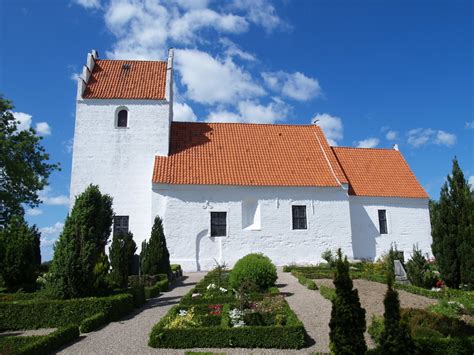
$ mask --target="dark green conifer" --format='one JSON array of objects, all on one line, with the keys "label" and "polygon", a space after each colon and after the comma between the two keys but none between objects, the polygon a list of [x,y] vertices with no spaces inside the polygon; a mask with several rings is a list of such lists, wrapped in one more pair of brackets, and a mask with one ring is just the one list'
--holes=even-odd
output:
[{"label": "dark green conifer", "polygon": [[131,275],[133,259],[137,246],[133,239],[133,234],[130,232],[126,233],[116,233],[113,237],[111,246],[109,249],[111,271],[110,275],[112,283],[117,287],[122,288],[127,287],[128,280],[128,276]]},{"label": "dark green conifer", "polygon": [[167,274],[170,278],[171,274],[171,270],[168,249],[167,249],[165,236],[163,230],[162,222],[161,218],[157,216],[154,221],[150,238],[148,243],[144,242],[142,245],[141,260],[141,274],[153,275],[161,273]]},{"label": "dark green conifer", "polygon": [[330,345],[331,353],[336,354],[364,354],[367,349],[364,337],[364,333],[366,329],[365,311],[361,306],[357,290],[353,288],[353,283],[349,275],[349,264],[346,257],[343,261],[341,250],[338,250],[334,283],[336,287],[336,295],[332,302],[331,320],[329,324],[330,328]]}]

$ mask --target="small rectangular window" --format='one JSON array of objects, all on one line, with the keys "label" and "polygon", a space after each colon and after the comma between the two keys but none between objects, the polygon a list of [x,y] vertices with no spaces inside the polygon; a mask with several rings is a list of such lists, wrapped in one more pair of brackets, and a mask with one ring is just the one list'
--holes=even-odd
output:
[{"label": "small rectangular window", "polygon": [[378,210],[379,226],[379,227],[380,234],[386,234],[388,233],[387,224],[386,214],[386,210]]},{"label": "small rectangular window", "polygon": [[226,236],[227,234],[226,215],[228,214],[225,212],[211,212],[211,237]]},{"label": "small rectangular window", "polygon": [[293,228],[294,230],[303,229],[307,229],[306,208],[306,206],[292,206],[292,212]]},{"label": "small rectangular window", "polygon": [[113,230],[113,234],[115,235],[119,233],[128,233],[129,229],[129,216],[114,216]]}]

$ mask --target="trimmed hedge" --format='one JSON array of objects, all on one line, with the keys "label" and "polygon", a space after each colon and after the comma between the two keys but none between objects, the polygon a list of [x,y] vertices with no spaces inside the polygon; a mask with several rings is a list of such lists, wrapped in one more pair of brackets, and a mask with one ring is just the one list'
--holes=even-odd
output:
[{"label": "trimmed hedge", "polygon": [[247,282],[249,282],[262,291],[274,286],[277,279],[277,271],[275,266],[269,258],[262,254],[252,253],[254,254],[248,254],[237,261],[229,275],[229,284],[233,289],[238,289]]},{"label": "trimmed hedge", "polygon": [[0,302],[0,330],[9,330],[30,329],[54,327],[60,327],[72,324],[79,325],[84,319],[101,312],[107,315],[109,321],[116,320],[129,313],[133,310],[134,306],[133,297],[131,294],[120,294],[115,296],[61,300],[33,300],[27,301],[5,302]]},{"label": "trimmed hedge", "polygon": [[107,323],[107,316],[102,312],[101,312],[87,318],[82,321],[79,328],[81,333],[87,333],[97,329]]},{"label": "trimmed hedge", "polygon": [[322,296],[330,301],[331,301],[335,298],[336,294],[336,292],[334,288],[332,288],[322,285],[320,285],[319,289],[320,293]]},{"label": "trimmed hedge", "polygon": [[317,285],[313,280],[308,278],[301,274],[297,271],[296,270],[292,270],[291,273],[293,276],[297,278],[299,283],[311,290],[318,290],[318,286]]},{"label": "trimmed hedge", "polygon": [[150,287],[145,287],[145,298],[147,299],[157,297],[160,293],[161,292],[167,291],[169,288],[169,282],[165,275],[163,274],[165,278],[158,281],[157,281],[155,285]]},{"label": "trimmed hedge", "polygon": [[49,354],[79,337],[79,330],[77,326],[70,325],[59,329],[45,336],[29,336],[25,337],[21,336],[13,336],[0,339],[0,351],[2,354],[29,355],[33,354],[38,355],[44,355]]},{"label": "trimmed hedge", "polygon": [[[150,335],[149,346],[157,348],[173,348],[177,349],[192,348],[216,348],[234,347],[251,348],[269,348],[292,349],[301,349],[304,345],[304,340],[305,332],[303,324],[299,321],[296,315],[288,307],[287,316],[287,323],[283,326],[250,326],[230,328],[224,324],[226,317],[222,317],[221,326],[217,326],[190,328],[165,329],[165,325],[176,315],[181,306],[175,306],[169,312],[159,323],[154,326]],[[228,313],[228,306],[223,309],[224,314]]]}]

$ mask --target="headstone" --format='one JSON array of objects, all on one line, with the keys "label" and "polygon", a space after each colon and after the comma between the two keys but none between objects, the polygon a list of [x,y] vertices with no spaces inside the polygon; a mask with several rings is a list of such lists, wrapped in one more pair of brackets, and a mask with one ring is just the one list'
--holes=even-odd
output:
[{"label": "headstone", "polygon": [[408,279],[407,274],[400,260],[394,260],[395,280],[400,283],[407,284],[409,284],[410,283]]}]

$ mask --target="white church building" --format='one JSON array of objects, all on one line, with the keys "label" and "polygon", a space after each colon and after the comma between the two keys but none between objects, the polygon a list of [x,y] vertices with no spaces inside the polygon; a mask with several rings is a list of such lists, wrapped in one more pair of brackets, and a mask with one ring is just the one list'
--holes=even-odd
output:
[{"label": "white church building", "polygon": [[305,264],[321,262],[321,254],[327,249],[341,248],[344,254],[353,259],[376,259],[389,249],[392,242],[408,255],[415,243],[425,252],[430,252],[431,234],[428,205],[429,197],[419,183],[396,146],[392,149],[331,147],[318,124],[303,125],[181,122],[173,122],[173,50],[165,61],[103,60],[94,50],[89,55],[78,84],[71,185],[71,201],[91,183],[99,185],[101,191],[114,197],[114,232],[130,229],[139,247],[143,239],[148,239],[155,216],[161,216],[172,262],[181,264],[188,271],[205,270],[214,266],[216,261],[231,264],[248,253],[261,252],[267,255],[278,265],[293,263]]}]

